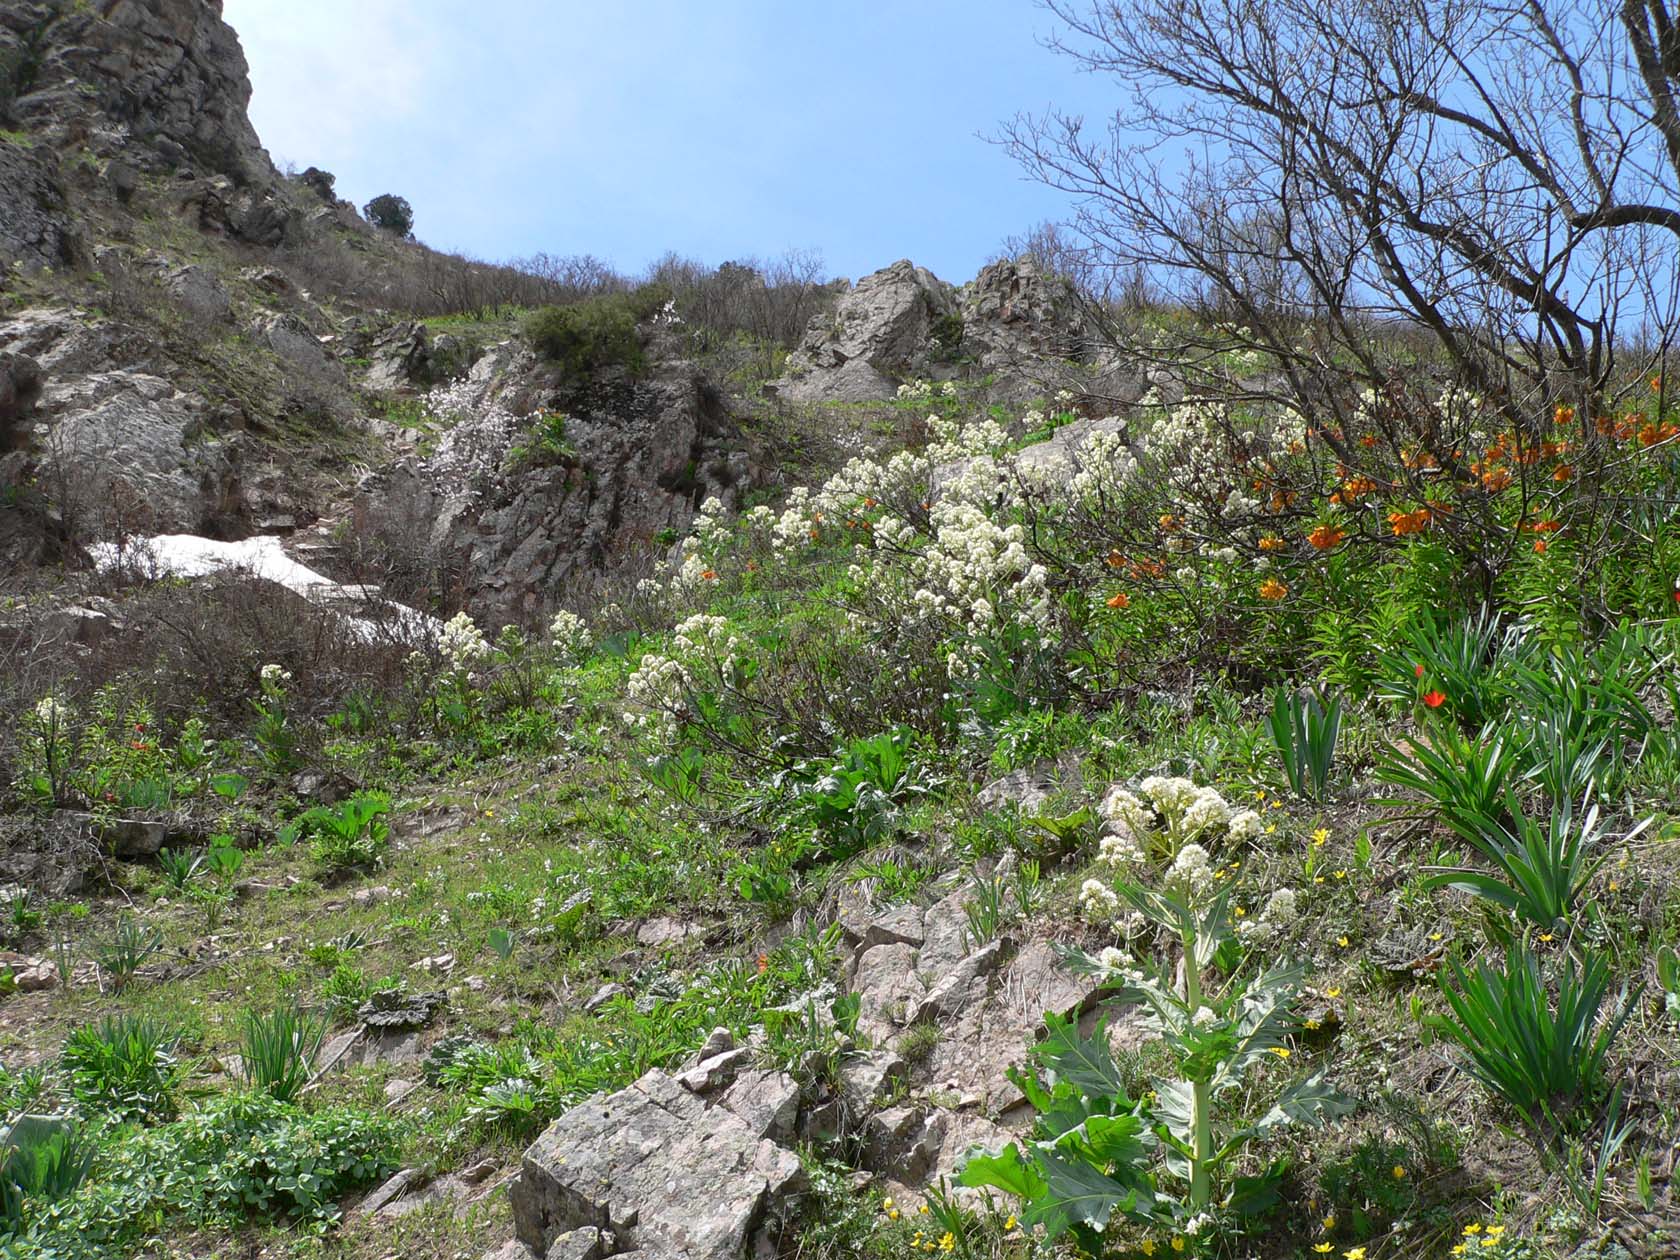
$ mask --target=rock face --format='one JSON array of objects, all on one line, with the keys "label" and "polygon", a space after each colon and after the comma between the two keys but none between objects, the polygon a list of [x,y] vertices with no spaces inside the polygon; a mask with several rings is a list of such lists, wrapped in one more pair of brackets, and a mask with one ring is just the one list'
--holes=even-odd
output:
[{"label": "rock face", "polygon": [[1018,376],[1050,359],[1084,359],[1092,352],[1092,330],[1072,288],[1060,278],[1045,274],[1029,255],[1016,260],[1005,260],[988,265],[960,293],[959,306],[962,324],[962,349],[982,373]]},{"label": "rock face", "polygon": [[517,1238],[536,1255],[546,1255],[555,1241],[580,1229],[611,1232],[617,1253],[634,1251],[689,1260],[742,1260],[761,1238],[771,1243],[780,1224],[773,1211],[802,1186],[803,1174],[796,1155],[764,1138],[725,1105],[712,1106],[657,1069],[618,1093],[581,1104],[555,1122],[525,1153],[521,1175],[510,1190]]},{"label": "rock face", "polygon": [[12,381],[15,441],[28,436],[19,407],[30,403],[29,420],[40,427],[40,476],[63,512],[67,529],[199,531],[238,510],[238,444],[212,435],[206,401],[139,367],[123,366],[144,353],[121,326],[100,323],[77,311],[29,309],[0,324],[0,432],[5,431],[4,378]]},{"label": "rock face", "polygon": [[1035,376],[1046,360],[1086,358],[1093,348],[1091,330],[1075,293],[1064,280],[1045,274],[1030,257],[987,265],[974,280],[958,291],[905,259],[860,280],[831,313],[815,318],[798,348],[789,356],[787,374],[772,386],[778,397],[797,402],[856,402],[892,399],[900,382],[919,377],[946,379],[960,375],[998,377],[1001,395],[1025,397],[1043,391]]},{"label": "rock face", "polygon": [[0,7],[0,55],[19,56],[30,69],[10,110],[18,125],[56,147],[82,141],[101,157],[122,156],[129,165],[146,171],[195,164],[206,172],[224,175],[240,186],[270,184],[278,177],[246,114],[250,90],[247,65],[234,31],[223,21],[221,0],[115,0],[94,6],[67,0],[16,0]]},{"label": "rock face", "polygon": [[794,401],[865,401],[891,399],[899,383],[925,366],[931,349],[941,342],[954,351],[960,328],[953,322],[958,312],[953,289],[925,269],[903,259],[860,280],[839,302],[833,313],[815,317],[799,347],[789,356],[787,375],[775,385],[778,396]]},{"label": "rock face", "polygon": [[0,452],[12,445],[13,437],[31,411],[40,392],[42,375],[39,363],[28,355],[0,351]]},{"label": "rock face", "polygon": [[[620,381],[579,401],[551,369],[510,348],[490,350],[447,392],[460,415],[449,452],[429,461],[407,461],[369,478],[360,489],[366,515],[412,524],[430,555],[447,557],[479,605],[494,618],[522,619],[548,610],[565,594],[595,584],[621,562],[660,547],[662,534],[683,532],[703,499],[714,495],[730,506],[761,475],[718,391],[668,343],[649,347],[650,374],[640,381]],[[564,411],[566,453],[503,475],[509,449],[521,440],[518,431],[534,415]]]},{"label": "rock face", "polygon": [[0,262],[20,261],[32,266],[62,266],[73,262],[79,254],[79,240],[70,226],[63,189],[59,181],[56,159],[48,151],[32,149],[0,138]]},{"label": "rock face", "polygon": [[164,379],[141,372],[124,370],[79,377],[62,389],[49,388],[47,406],[56,417],[46,466],[49,476],[62,479],[64,490],[58,497],[81,526],[100,532],[196,532],[237,511],[236,449],[205,435],[202,398],[180,392]]}]

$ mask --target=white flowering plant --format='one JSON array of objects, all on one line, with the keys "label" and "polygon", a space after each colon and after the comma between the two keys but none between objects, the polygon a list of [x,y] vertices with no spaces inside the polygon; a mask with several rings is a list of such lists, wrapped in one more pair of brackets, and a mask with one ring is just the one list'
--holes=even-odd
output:
[{"label": "white flowering plant", "polygon": [[1236,810],[1215,788],[1197,784],[1188,777],[1152,775],[1142,780],[1136,793],[1120,785],[1113,786],[1098,807],[1104,829],[1099,845],[1099,860],[1118,871],[1139,867],[1151,861],[1174,862],[1187,846],[1224,840],[1240,843],[1259,833],[1262,821],[1253,810]]},{"label": "white flowering plant", "polygon": [[[1092,1243],[1117,1212],[1193,1235],[1207,1227],[1212,1212],[1240,1219],[1275,1202],[1282,1161],[1255,1175],[1233,1175],[1231,1168],[1252,1141],[1288,1126],[1314,1126],[1351,1112],[1354,1104],[1317,1073],[1294,1080],[1273,1096],[1272,1105],[1240,1122],[1223,1125],[1214,1118],[1213,1100],[1245,1089],[1258,1068],[1288,1062],[1296,1022],[1292,1008],[1306,975],[1303,965],[1260,966],[1258,953],[1233,947],[1245,935],[1232,925],[1229,887],[1215,891],[1203,863],[1189,862],[1185,874],[1160,891],[1120,880],[1107,893],[1176,941],[1178,960],[1138,959],[1116,947],[1105,948],[1096,958],[1075,949],[1066,953],[1068,965],[1106,981],[1118,1002],[1141,1006],[1148,1028],[1163,1042],[1177,1075],[1152,1080],[1153,1100],[1145,1104],[1128,1098],[1101,1024],[1091,1036],[1079,1036],[1075,1023],[1051,1023],[1052,1035],[1035,1052],[1042,1076],[1016,1079],[1037,1112],[1032,1140],[968,1162],[962,1184],[1000,1188],[1022,1197],[1024,1224],[1043,1224],[1053,1235],[1072,1228]],[[1267,908],[1279,924],[1295,914],[1293,895]],[[1180,855],[1201,849],[1190,843]]]}]

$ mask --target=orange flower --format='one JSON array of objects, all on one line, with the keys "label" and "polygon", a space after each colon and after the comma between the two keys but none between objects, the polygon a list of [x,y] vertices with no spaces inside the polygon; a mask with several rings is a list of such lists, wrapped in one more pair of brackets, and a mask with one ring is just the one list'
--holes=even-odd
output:
[{"label": "orange flower", "polygon": [[1335,547],[1345,538],[1345,531],[1333,525],[1321,524],[1309,533],[1308,540],[1314,548],[1322,551]]},{"label": "orange flower", "polygon": [[1509,470],[1502,468],[1493,468],[1482,474],[1481,479],[1484,488],[1490,493],[1498,493],[1511,485],[1512,478]]},{"label": "orange flower", "polygon": [[1536,555],[1544,555],[1547,549],[1547,542],[1543,539],[1537,539],[1533,545],[1533,550]]},{"label": "orange flower", "polygon": [[1395,536],[1404,536],[1421,532],[1428,527],[1431,515],[1429,508],[1421,508],[1410,512],[1391,512],[1387,518]]},{"label": "orange flower", "polygon": [[757,969],[759,974],[763,974],[768,971],[769,963],[769,958],[767,953],[760,953],[757,957]]},{"label": "orange flower", "polygon": [[1269,578],[1260,584],[1258,591],[1260,598],[1269,601],[1276,601],[1284,599],[1288,593],[1288,587],[1283,583],[1273,578]]},{"label": "orange flower", "polygon": [[866,497],[863,502],[864,509],[872,509],[878,505],[878,501],[872,497]]},{"label": "orange flower", "polygon": [[1287,550],[1288,544],[1284,539],[1269,535],[1261,538],[1258,543],[1260,550],[1268,552],[1275,552]]},{"label": "orange flower", "polygon": [[1365,476],[1355,476],[1345,482],[1342,489],[1346,501],[1351,503],[1361,496],[1375,491],[1378,487],[1374,480]]},{"label": "orange flower", "polygon": [[1120,568],[1124,566],[1126,562],[1126,558],[1116,549],[1110,551],[1105,559],[1105,563],[1113,568]]},{"label": "orange flower", "polygon": [[1425,666],[1421,663],[1416,663],[1414,666],[1414,673],[1416,677],[1420,679],[1424,677],[1425,671]]},{"label": "orange flower", "polygon": [[1558,405],[1554,412],[1554,424],[1559,427],[1567,426],[1573,423],[1575,416],[1575,410],[1572,406]]},{"label": "orange flower", "polygon": [[1163,532],[1172,533],[1177,531],[1180,527],[1180,523],[1177,517],[1170,513],[1165,513],[1160,516],[1159,521],[1159,527]]},{"label": "orange flower", "polygon": [[703,580],[716,580],[718,575],[715,570],[707,569],[702,572],[701,576]]},{"label": "orange flower", "polygon": [[1561,522],[1555,519],[1547,519],[1529,523],[1524,527],[1533,533],[1550,533],[1558,531],[1561,527]]},{"label": "orange flower", "polygon": [[1439,708],[1446,701],[1446,696],[1441,692],[1437,690],[1431,690],[1422,697],[1423,703],[1431,709]]},{"label": "orange flower", "polygon": [[1651,392],[1656,393],[1661,392],[1663,385],[1662,377],[1659,375],[1651,378],[1649,383]]},{"label": "orange flower", "polygon": [[1129,607],[1129,596],[1123,591],[1117,593],[1106,601],[1108,607],[1116,609],[1125,609]]},{"label": "orange flower", "polygon": [[1366,448],[1374,448],[1379,441],[1375,435],[1368,434],[1360,437],[1360,445]]},{"label": "orange flower", "polygon": [[1553,480],[1560,483],[1571,481],[1575,473],[1572,465],[1565,464],[1558,467],[1553,473]]}]

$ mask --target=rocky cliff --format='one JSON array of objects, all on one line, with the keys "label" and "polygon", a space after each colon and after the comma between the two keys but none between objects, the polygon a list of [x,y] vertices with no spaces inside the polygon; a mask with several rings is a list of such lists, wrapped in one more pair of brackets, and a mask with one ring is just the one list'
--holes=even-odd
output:
[{"label": "rocky cliff", "polygon": [[833,445],[841,435],[827,406],[888,401],[908,379],[970,380],[1009,400],[1045,393],[1044,367],[1086,354],[1089,333],[1073,293],[1026,261],[996,263],[959,288],[904,260],[861,280],[813,321],[768,394],[722,385],[730,365],[696,360],[706,341],[667,319],[640,328],[647,371],[575,380],[528,350],[510,309],[553,299],[539,279],[450,257],[374,229],[333,193],[333,176],[312,167],[296,178],[278,173],[248,120],[247,64],[217,0],[27,0],[0,8],[0,489],[0,550],[11,569],[76,556],[89,543],[165,533],[235,540],[269,532],[345,581],[390,581],[404,599],[469,604],[492,618],[529,620],[612,575],[659,558],[708,496],[733,506],[743,491],[773,482],[776,462],[753,433],[768,427]]}]

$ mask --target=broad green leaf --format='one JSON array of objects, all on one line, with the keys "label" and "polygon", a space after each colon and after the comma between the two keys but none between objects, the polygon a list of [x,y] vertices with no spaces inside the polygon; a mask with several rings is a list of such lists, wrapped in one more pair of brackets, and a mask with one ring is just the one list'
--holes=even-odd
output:
[{"label": "broad green leaf", "polygon": [[1033,1055],[1046,1070],[1054,1073],[1057,1079],[1068,1082],[1088,1094],[1125,1100],[1123,1081],[1113,1059],[1106,1032],[1106,1020],[1099,1020],[1093,1035],[1086,1037],[1079,1035],[1077,1018],[1062,1018],[1047,1013],[1045,1022],[1049,1035],[1034,1048]]},{"label": "broad green leaf", "polygon": [[1357,1100],[1341,1093],[1328,1084],[1320,1073],[1296,1082],[1284,1091],[1272,1108],[1254,1127],[1260,1132],[1288,1124],[1315,1126],[1328,1119],[1351,1114],[1357,1108]]},{"label": "broad green leaf", "polygon": [[1025,1225],[1043,1224],[1052,1240],[1075,1225],[1085,1225],[1099,1231],[1104,1229],[1116,1208],[1125,1213],[1148,1212],[1154,1200],[1148,1196],[1140,1208],[1140,1199],[1148,1193],[1140,1187],[1124,1185],[1082,1161],[1065,1159],[1045,1151],[1038,1157],[1047,1185],[1043,1197],[1027,1206],[1020,1217]]},{"label": "broad green leaf", "polygon": [[1023,1156],[1017,1144],[1011,1143],[996,1155],[977,1154],[966,1161],[957,1179],[960,1185],[971,1187],[993,1187],[1017,1196],[1029,1205],[1043,1196],[1047,1188],[1045,1180],[1035,1165]]}]

